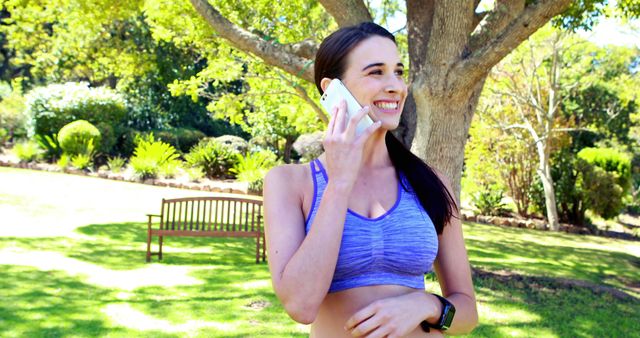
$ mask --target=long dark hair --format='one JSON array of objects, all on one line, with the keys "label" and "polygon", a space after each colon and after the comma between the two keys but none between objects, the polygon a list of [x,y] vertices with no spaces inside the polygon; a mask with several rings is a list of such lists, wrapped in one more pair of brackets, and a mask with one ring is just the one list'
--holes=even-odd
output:
[{"label": "long dark hair", "polygon": [[[432,168],[408,149],[390,131],[386,132],[385,141],[391,160],[396,170],[397,175],[402,172],[415,192],[421,204],[432,220],[438,234],[441,234],[443,229],[457,210],[456,202],[446,187]],[[396,43],[394,36],[384,28],[372,22],[364,22],[358,25],[342,28],[325,38],[317,51],[314,68],[314,79],[319,92],[323,93],[320,83],[323,78],[341,78],[345,71],[347,56],[358,43],[372,36],[379,36],[387,38]],[[403,182],[403,188],[409,191],[409,187],[405,187]],[[398,175],[398,180],[402,181]]]}]

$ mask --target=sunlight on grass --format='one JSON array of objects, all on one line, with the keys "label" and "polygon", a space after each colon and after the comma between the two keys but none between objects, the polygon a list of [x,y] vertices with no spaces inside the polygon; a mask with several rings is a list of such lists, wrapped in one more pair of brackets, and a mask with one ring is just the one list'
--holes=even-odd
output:
[{"label": "sunlight on grass", "polygon": [[204,328],[214,328],[219,331],[228,332],[234,331],[239,326],[235,323],[214,322],[199,320],[190,320],[182,324],[173,324],[165,320],[154,318],[134,309],[129,304],[109,304],[102,310],[115,324],[140,331],[159,330],[165,332],[187,334],[185,335],[193,334],[193,332]]},{"label": "sunlight on grass", "polygon": [[190,267],[174,266],[165,266],[157,264],[153,264],[141,269],[118,271],[108,269],[89,263],[68,257],[56,252],[34,252],[30,251],[22,252],[3,250],[0,254],[0,264],[30,266],[44,271],[57,270],[63,271],[72,276],[80,275],[86,277],[86,281],[99,286],[127,290],[133,290],[140,287],[152,285],[161,285],[165,286],[202,284],[201,280],[187,275],[195,269]]},{"label": "sunlight on grass", "polygon": [[[144,213],[158,213],[161,198],[212,194],[24,170],[5,170],[0,167],[0,212],[7,221],[0,223],[0,337],[183,337],[308,337],[309,328],[289,318],[273,291],[267,264],[255,264],[255,239],[165,237],[164,258],[145,264],[146,228]],[[468,337],[560,337],[629,336],[629,332],[640,332],[638,293],[630,291],[640,280],[640,242],[465,223],[464,228],[469,257],[473,266],[492,273],[478,274],[474,279],[481,320],[479,327]],[[611,295],[560,283],[559,278],[582,280],[626,292],[636,298],[620,300]],[[425,277],[427,292],[442,293],[432,273]],[[157,238],[152,249],[157,250]]]}]

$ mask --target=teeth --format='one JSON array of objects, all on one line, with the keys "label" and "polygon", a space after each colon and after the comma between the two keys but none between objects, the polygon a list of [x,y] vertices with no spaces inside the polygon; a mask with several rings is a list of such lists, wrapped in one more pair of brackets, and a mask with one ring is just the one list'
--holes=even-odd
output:
[{"label": "teeth", "polygon": [[385,102],[381,102],[376,104],[375,103],[376,107],[378,107],[384,109],[396,109],[397,107],[397,103]]}]

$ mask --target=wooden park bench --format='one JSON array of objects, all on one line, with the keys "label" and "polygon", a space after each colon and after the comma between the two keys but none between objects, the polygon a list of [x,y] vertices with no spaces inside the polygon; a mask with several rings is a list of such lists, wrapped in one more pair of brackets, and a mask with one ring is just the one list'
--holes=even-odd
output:
[{"label": "wooden park bench", "polygon": [[[262,261],[265,261],[265,246],[264,233],[262,227],[262,200],[239,197],[217,197],[202,197],[167,199],[162,199],[161,211],[159,215],[153,214],[147,214],[148,218],[147,245],[146,262],[151,261],[151,255],[157,255],[160,260],[162,259],[163,236],[232,237],[256,237],[256,263],[259,262],[261,248],[262,250]],[[159,240],[159,251],[151,253],[151,241],[153,236],[157,236]],[[156,228],[152,227],[154,218],[159,218],[159,226]]]}]

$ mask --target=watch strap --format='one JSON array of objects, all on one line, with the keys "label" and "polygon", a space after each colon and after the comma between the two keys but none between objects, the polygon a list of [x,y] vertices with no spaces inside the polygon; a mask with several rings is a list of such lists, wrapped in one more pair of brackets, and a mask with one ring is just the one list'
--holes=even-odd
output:
[{"label": "watch strap", "polygon": [[438,323],[434,324],[429,323],[425,320],[420,323],[421,328],[426,332],[429,332],[429,329],[432,328],[440,330],[446,330],[450,327],[454,317],[455,313],[455,307],[445,298],[439,295],[433,294],[435,296],[439,299],[443,306],[442,311]]}]

